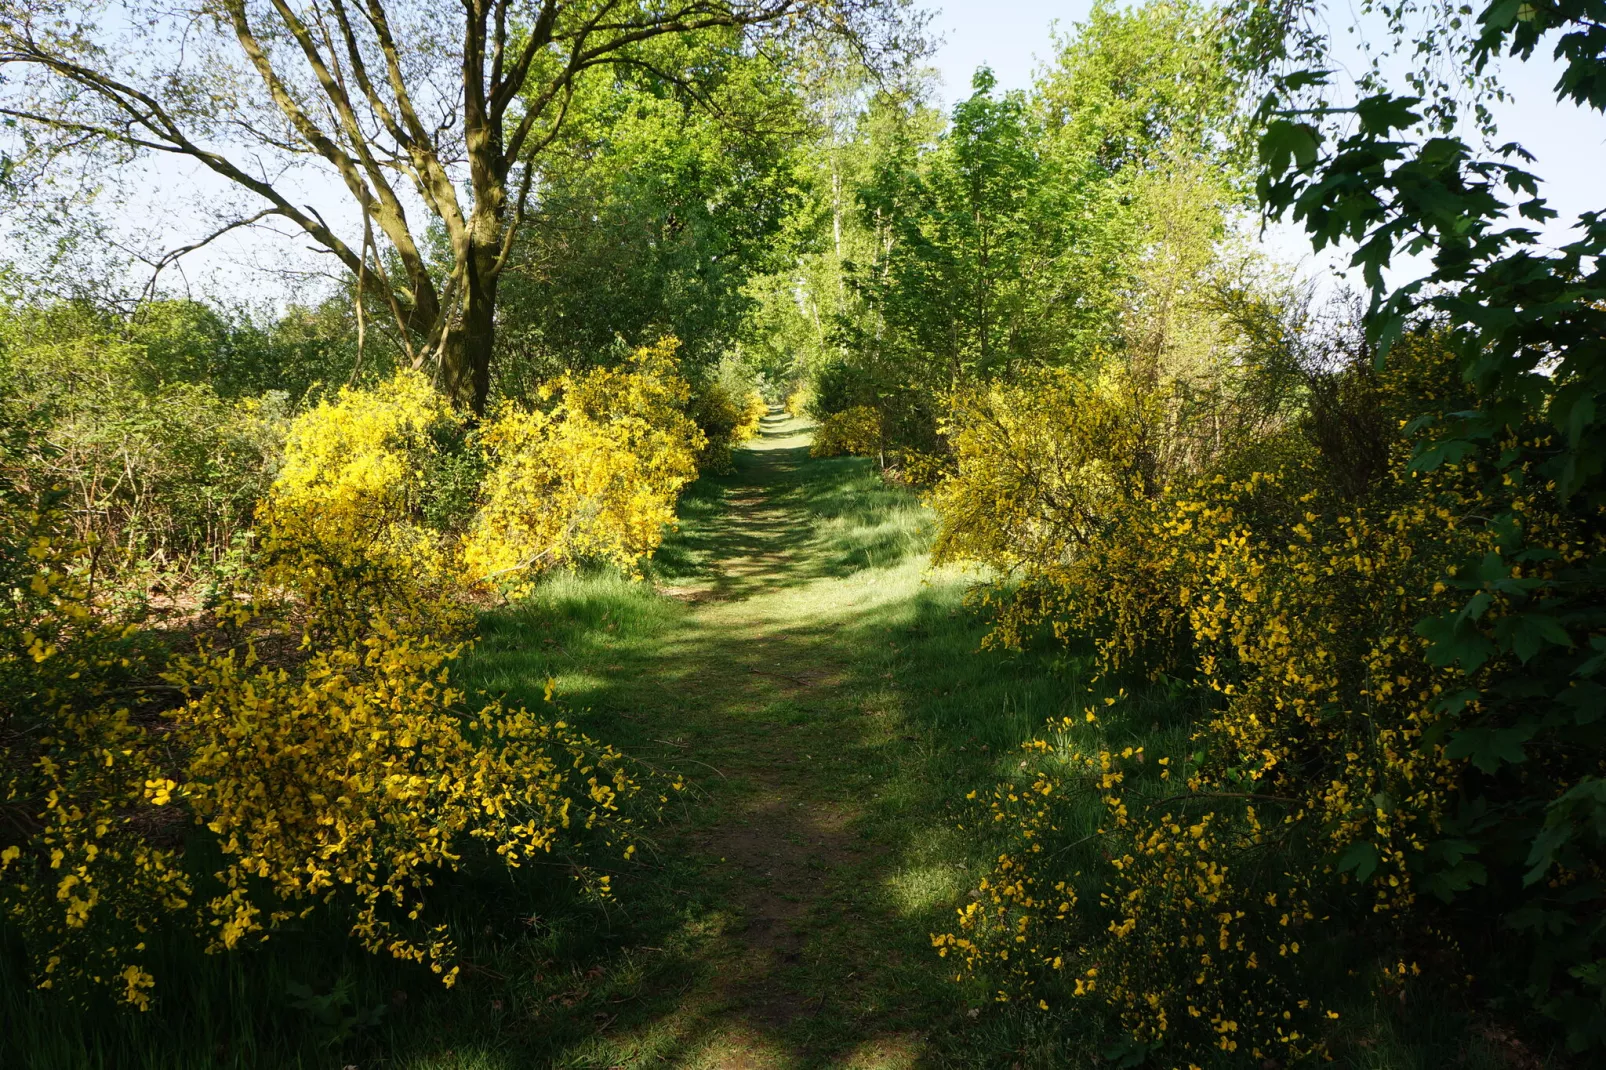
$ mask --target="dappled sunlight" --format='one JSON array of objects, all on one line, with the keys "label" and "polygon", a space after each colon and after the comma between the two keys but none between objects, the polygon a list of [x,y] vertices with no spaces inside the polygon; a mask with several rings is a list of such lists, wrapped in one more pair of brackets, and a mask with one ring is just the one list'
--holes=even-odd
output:
[{"label": "dappled sunlight", "polygon": [[911,915],[924,915],[937,908],[956,901],[963,894],[969,871],[957,863],[933,863],[900,870],[889,875],[885,882],[888,894],[901,912]]},{"label": "dappled sunlight", "polygon": [[918,1035],[902,1034],[890,1034],[875,1037],[863,1043],[838,1064],[845,1070],[902,1070],[919,1065],[926,1046]]},{"label": "dappled sunlight", "polygon": [[658,980],[618,992],[622,1004],[577,1004],[611,1025],[567,1051],[574,1065],[717,1067],[912,1067],[929,1065],[925,1031],[966,1023],[967,995],[930,949],[930,933],[946,926],[988,860],[979,845],[956,831],[955,786],[989,783],[1016,763],[1017,746],[1083,686],[1034,656],[979,649],[986,624],[964,601],[976,572],[929,565],[930,515],[907,490],[888,485],[867,460],[808,458],[805,424],[772,414],[726,476],[706,478],[682,499],[681,522],[643,583],[602,575],[553,577],[524,602],[488,619],[472,664],[480,685],[528,695],[551,677],[585,729],[614,739],[655,768],[679,771],[691,784],[684,818],[653,833],[649,868],[620,873],[625,902],[665,894],[664,922],[623,938],[663,950]]}]

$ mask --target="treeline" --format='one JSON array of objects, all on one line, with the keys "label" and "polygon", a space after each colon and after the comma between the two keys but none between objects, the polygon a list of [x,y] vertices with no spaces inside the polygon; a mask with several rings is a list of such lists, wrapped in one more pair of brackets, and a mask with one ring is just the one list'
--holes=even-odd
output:
[{"label": "treeline", "polygon": [[[1083,707],[1074,696],[965,827],[998,846],[997,863],[935,946],[976,990],[1053,1015],[1102,1014],[1116,1063],[1272,1065],[1344,1053],[1365,1042],[1340,1011],[1358,1005],[1428,1006],[1449,992],[1475,1015],[1534,1015],[1525,1036],[1542,1048],[1596,1049],[1606,1038],[1601,692],[1603,501],[1599,479],[1600,223],[1585,216],[1576,244],[1549,254],[1512,217],[1546,218],[1536,182],[1499,154],[1485,158],[1456,134],[1460,103],[1479,87],[1426,79],[1401,92],[1375,74],[1352,104],[1327,85],[1331,46],[1310,9],[1294,23],[1252,6],[1229,13],[1159,1],[1125,10],[1099,5],[1027,92],[999,93],[986,70],[946,122],[909,103],[876,97],[831,147],[831,166],[846,178],[839,246],[797,277],[824,326],[811,332],[802,314],[776,327],[801,342],[795,402],[819,419],[816,451],[860,453],[924,489],[940,520],[935,559],[989,567],[979,598],[996,615],[992,643],[1085,650],[1112,699]],[[1495,4],[1471,21],[1436,7],[1422,37],[1475,71],[1507,49],[1525,57],[1551,33],[1568,72],[1558,91],[1599,111],[1590,23],[1556,12],[1517,17]],[[1250,248],[1258,207],[1304,224],[1319,245],[1343,237],[1360,245],[1361,291],[1324,302]],[[1411,242],[1435,255],[1427,283],[1390,291],[1379,269]]]}]

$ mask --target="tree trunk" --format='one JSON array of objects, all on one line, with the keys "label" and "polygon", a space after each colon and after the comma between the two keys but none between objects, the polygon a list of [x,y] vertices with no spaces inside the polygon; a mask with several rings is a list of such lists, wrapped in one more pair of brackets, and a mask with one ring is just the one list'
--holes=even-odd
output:
[{"label": "tree trunk", "polygon": [[469,409],[475,416],[483,416],[488,396],[491,365],[495,340],[495,318],[499,279],[494,252],[471,240],[464,254],[465,264],[459,317],[446,333],[441,346],[439,386],[454,403]]},{"label": "tree trunk", "polygon": [[495,255],[481,255],[477,252],[469,259],[472,266],[465,295],[463,328],[465,348],[466,393],[460,390],[456,396],[465,400],[476,417],[484,415],[489,389],[489,378],[495,338],[495,316],[499,274],[494,268]]}]

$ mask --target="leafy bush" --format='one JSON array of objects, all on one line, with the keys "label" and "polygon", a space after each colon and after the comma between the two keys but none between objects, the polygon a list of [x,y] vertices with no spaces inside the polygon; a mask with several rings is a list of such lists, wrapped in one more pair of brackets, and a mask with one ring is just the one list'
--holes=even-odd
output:
[{"label": "leafy bush", "polygon": [[[937,940],[977,970],[1004,962],[1021,987],[1100,1001],[1119,1017],[1135,1050],[1246,1050],[1260,1059],[1319,1049],[1324,1008],[1310,971],[1288,965],[1317,916],[1325,932],[1365,932],[1377,948],[1377,982],[1396,986],[1442,955],[1492,958],[1492,985],[1555,967],[1542,939],[1490,936],[1493,917],[1519,933],[1542,917],[1560,931],[1583,930],[1601,903],[1600,857],[1578,848],[1553,853],[1544,839],[1510,842],[1490,817],[1503,808],[1537,811],[1586,790],[1598,771],[1599,729],[1587,713],[1542,733],[1485,725],[1475,694],[1518,691],[1542,638],[1514,592],[1491,591],[1478,626],[1525,644],[1469,670],[1434,657],[1424,621],[1453,611],[1460,597],[1452,583],[1466,560],[1500,563],[1510,534],[1479,519],[1507,512],[1523,518],[1522,580],[1532,585],[1601,553],[1603,538],[1583,518],[1560,509],[1551,486],[1520,469],[1497,491],[1471,461],[1417,471],[1407,435],[1384,433],[1375,465],[1355,429],[1398,428],[1423,407],[1466,404],[1451,358],[1431,331],[1397,344],[1386,373],[1356,364],[1322,378],[1300,423],[1239,445],[1201,473],[1148,495],[1124,470],[1140,452],[1088,397],[1092,388],[996,395],[981,415],[959,416],[959,473],[937,492],[947,554],[983,559],[1011,572],[1020,586],[994,592],[1004,607],[998,639],[1017,643],[1046,623],[1057,636],[1094,635],[1104,666],[1195,679],[1213,696],[1212,711],[1194,725],[1189,749],[1130,779],[1133,756],[1085,758],[1073,737],[1036,741],[1033,791],[1005,788],[993,806],[1016,840],[989,880],[990,898],[962,915],[960,932]],[[1107,810],[1090,848],[1073,856],[1089,875],[1077,908],[1046,909],[1048,901],[1078,902],[1062,885],[1061,811],[1081,783],[1100,793]],[[1512,433],[1526,441],[1552,433],[1532,426]]]},{"label": "leafy bush", "polygon": [[690,405],[689,412],[706,438],[706,444],[699,455],[698,464],[702,470],[717,473],[727,473],[733,469],[733,448],[751,439],[759,432],[760,422],[768,411],[768,405],[758,392],[731,381],[731,376],[722,376],[713,380],[697,392]]},{"label": "leafy bush", "polygon": [[814,399],[814,390],[805,380],[799,383],[787,396],[784,403],[784,408],[787,413],[794,418],[806,418],[812,410]]},{"label": "leafy bush", "polygon": [[1134,390],[1125,375],[1116,372],[1094,383],[1063,369],[1038,369],[1015,381],[960,391],[954,398],[947,430],[955,465],[954,475],[935,486],[931,499],[943,522],[934,551],[939,560],[982,560],[1010,572],[1041,565],[1051,568],[1097,537],[1120,507],[1144,495],[1144,404],[1154,401]]},{"label": "leafy bush", "polygon": [[[415,635],[380,618],[361,639],[325,643],[297,673],[259,665],[235,652],[181,662],[171,674],[193,696],[172,718],[173,730],[188,757],[180,783],[172,786],[196,821],[213,834],[226,861],[215,875],[223,889],[200,908],[214,950],[227,950],[323,903],[347,903],[356,910],[351,932],[368,950],[426,963],[450,985],[456,974],[453,946],[444,925],[426,927],[420,919],[433,910],[428,891],[439,872],[459,868],[469,843],[483,840],[508,867],[571,848],[587,833],[628,859],[634,851],[632,820],[620,807],[643,788],[619,753],[590,739],[550,713],[470,704],[450,686],[447,670],[461,647],[435,636]],[[610,878],[575,870],[605,896]]]},{"label": "leafy bush", "polygon": [[846,455],[873,457],[884,460],[885,439],[882,432],[882,417],[880,411],[868,406],[857,406],[823,417],[815,430],[809,454],[815,457],[828,457]]},{"label": "leafy bush", "polygon": [[[1606,74],[1596,13],[1573,5],[1530,7],[1493,2],[1467,13],[1440,5],[1425,19],[1390,22],[1392,44],[1419,61],[1393,77],[1372,76],[1350,100],[1333,82],[1335,43],[1302,5],[1276,9],[1244,4],[1240,38],[1246,67],[1263,72],[1258,194],[1269,215],[1300,223],[1315,246],[1352,242],[1370,297],[1366,331],[1384,352],[1414,321],[1431,316],[1441,327],[1467,392],[1407,414],[1418,445],[1411,465],[1424,472],[1448,466],[1482,488],[1461,523],[1488,533],[1439,580],[1456,595],[1419,624],[1430,662],[1459,670],[1444,745],[1474,767],[1446,829],[1445,849],[1485,870],[1454,895],[1473,932],[1494,927],[1520,935],[1499,949],[1504,973],[1519,978],[1535,1009],[1561,1026],[1573,1049],[1606,1047],[1606,930],[1598,923],[1606,893],[1606,768],[1600,765],[1606,643],[1606,574],[1599,551],[1606,514],[1606,370],[1600,341],[1606,317],[1606,219],[1595,205],[1576,214],[1564,242],[1551,249],[1539,228],[1510,225],[1516,214],[1539,221],[1557,215],[1529,158],[1485,129],[1481,138],[1464,137],[1463,118],[1491,119],[1486,104],[1499,90],[1492,61],[1529,61],[1543,45],[1563,69],[1552,90],[1556,102],[1606,112]],[[1414,281],[1395,286],[1386,270],[1397,252],[1431,251],[1431,271]],[[1559,545],[1553,516],[1571,531]]]},{"label": "leafy bush", "polygon": [[638,354],[633,369],[562,381],[562,401],[549,413],[508,415],[484,432],[495,457],[485,508],[464,518],[462,487],[439,487],[442,470],[472,484],[474,443],[460,418],[419,374],[403,371],[374,390],[346,389],[302,413],[288,426],[282,466],[255,518],[259,537],[249,581],[192,628],[195,649],[181,656],[116,624],[90,597],[85,547],[67,526],[66,494],[30,483],[56,461],[22,407],[12,406],[0,477],[0,579],[11,593],[0,610],[0,902],[23,937],[41,986],[110,985],[124,1002],[149,1007],[156,981],[146,963],[156,930],[194,931],[216,952],[235,948],[322,907],[351,917],[351,934],[367,949],[426,964],[450,985],[456,953],[430,890],[438,877],[482,853],[511,868],[554,853],[572,857],[571,873],[596,896],[610,895],[609,879],[580,860],[583,847],[629,859],[637,847],[632,803],[646,784],[620,753],[579,733],[553,710],[531,711],[472,701],[451,685],[451,667],[469,638],[463,552],[507,535],[491,523],[521,505],[521,516],[557,514],[555,529],[517,529],[524,538],[549,537],[563,558],[611,555],[627,565],[654,546],[701,443],[664,345]]},{"label": "leafy bush", "polygon": [[192,889],[170,834],[171,784],[162,752],[151,747],[147,711],[127,686],[146,666],[125,631],[97,618],[62,492],[29,485],[55,461],[38,428],[8,405],[0,446],[0,696],[0,905],[34,954],[37,983],[46,989],[85,977],[114,988],[124,1000],[145,1007],[152,978],[140,964],[146,937],[166,911],[184,907]]},{"label": "leafy bush", "polygon": [[546,399],[557,399],[550,411],[506,406],[480,434],[490,458],[480,509],[465,538],[462,553],[467,576],[477,582],[523,583],[531,571],[587,560],[602,560],[631,571],[661,543],[665,526],[673,522],[679,491],[697,475],[697,458],[708,440],[685,411],[689,387],[673,370],[674,341],[637,350],[626,367],[564,376],[542,389]]},{"label": "leafy bush", "polygon": [[169,352],[174,346],[148,323],[138,330],[77,306],[62,305],[0,315],[0,392],[47,424],[53,449],[34,455],[34,468],[23,478],[36,489],[59,488],[73,521],[75,539],[92,548],[97,571],[104,576],[138,568],[183,573],[216,565],[250,526],[252,515],[273,476],[287,404],[282,394],[232,400],[221,397],[209,383],[179,377],[185,362]]}]

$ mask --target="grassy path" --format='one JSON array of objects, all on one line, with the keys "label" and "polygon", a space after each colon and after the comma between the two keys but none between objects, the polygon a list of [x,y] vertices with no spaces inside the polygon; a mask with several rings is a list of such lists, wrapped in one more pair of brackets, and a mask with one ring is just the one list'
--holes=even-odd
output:
[{"label": "grassy path", "polygon": [[967,815],[964,793],[1014,771],[1016,744],[1081,693],[1074,658],[977,651],[986,625],[964,606],[965,577],[929,569],[930,514],[861,459],[809,459],[806,427],[772,416],[728,476],[702,479],[681,499],[681,528],[663,547],[645,584],[609,574],[551,576],[526,600],[482,618],[481,641],[459,665],[457,685],[537,708],[552,677],[566,718],[642,761],[690,780],[635,860],[605,859],[617,896],[605,905],[584,900],[562,866],[511,875],[491,860],[442,877],[436,888],[465,967],[450,990],[420,966],[364,953],[336,911],[283,925],[266,944],[232,955],[208,955],[183,931],[157,935],[152,970],[163,980],[156,1012],[54,1001],[25,984],[21,947],[0,938],[0,1067],[46,1070],[449,1070],[570,1070],[1059,1067],[1076,1058],[1038,1020],[955,983],[929,944],[978,882],[988,845],[954,826]]},{"label": "grassy path", "polygon": [[549,673],[591,733],[696,780],[697,796],[659,835],[656,863],[617,878],[624,915],[598,947],[573,932],[551,933],[542,989],[512,982],[506,998],[534,1011],[540,1037],[503,1033],[506,1047],[535,1061],[488,1059],[485,1065],[648,1066],[790,1068],[1009,1064],[1015,1026],[952,983],[928,942],[973,884],[980,861],[953,826],[967,788],[986,779],[1020,739],[1057,709],[1066,682],[1038,658],[976,653],[982,626],[962,608],[963,577],[930,571],[925,554],[930,519],[909,494],[887,486],[860,460],[809,460],[805,427],[772,416],[731,477],[704,481],[684,503],[682,529],[659,556],[656,587],[600,578],[553,581],[527,606],[491,618],[471,669],[480,687],[529,702]]}]

